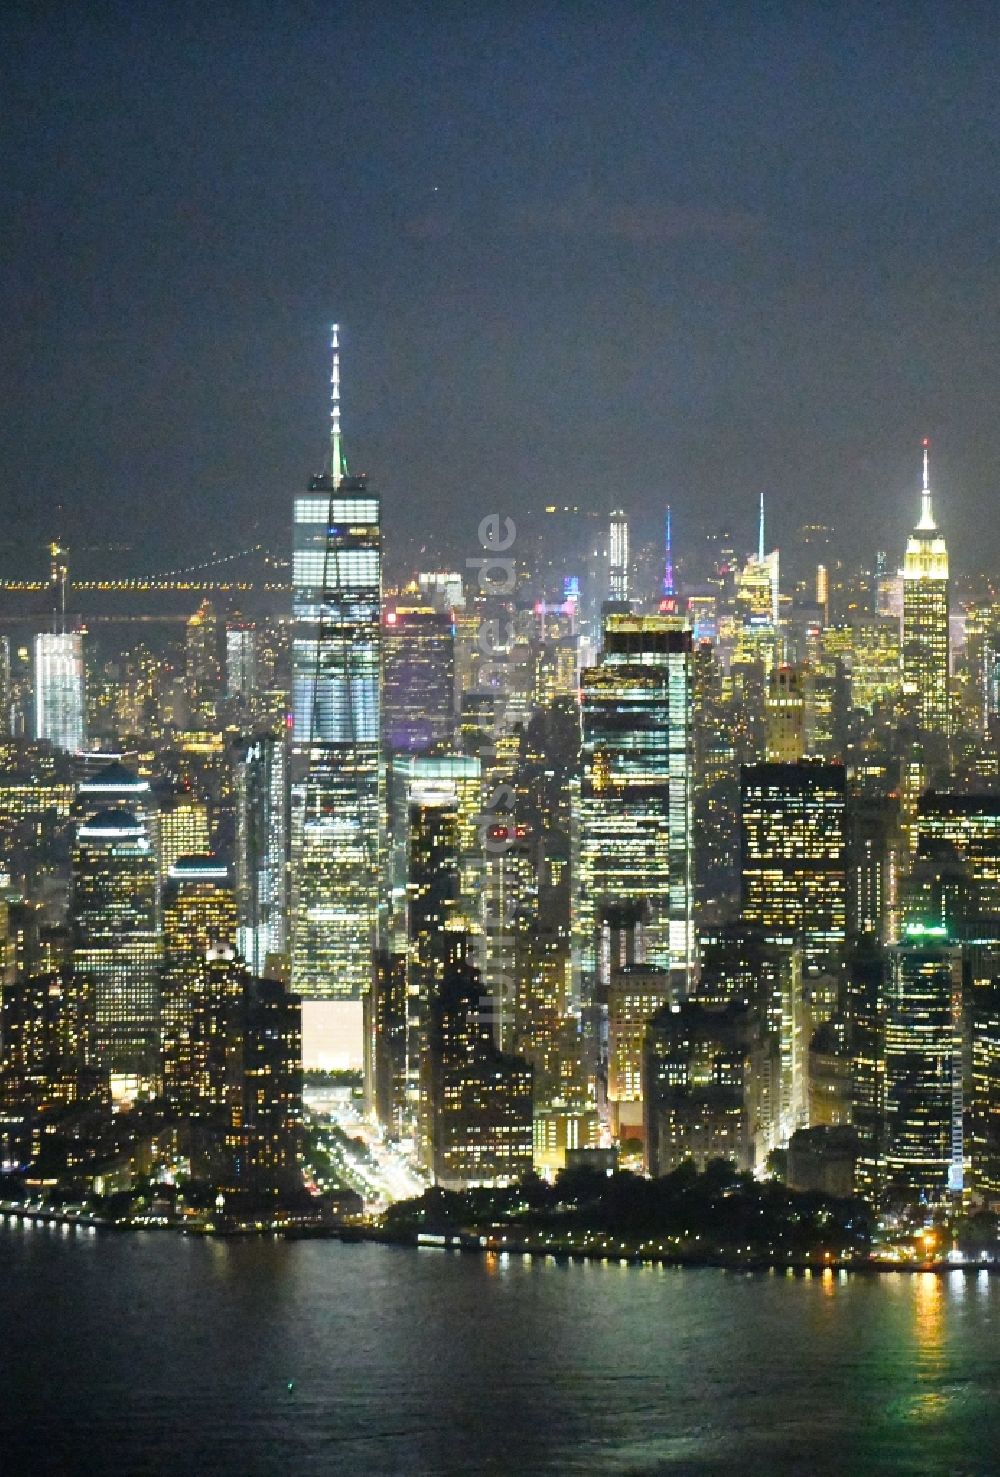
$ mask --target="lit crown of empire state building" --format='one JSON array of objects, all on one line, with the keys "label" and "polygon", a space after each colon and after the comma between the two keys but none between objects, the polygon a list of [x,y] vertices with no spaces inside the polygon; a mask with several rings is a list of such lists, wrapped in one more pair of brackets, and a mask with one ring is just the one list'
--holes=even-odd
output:
[{"label": "lit crown of empire state building", "polygon": [[[377,923],[379,866],[381,661],[380,656],[381,544],[380,501],[363,476],[349,476],[341,438],[339,338],[336,324],[333,333],[330,472],[312,478],[306,494],[295,498],[293,568],[292,819],[292,986],[303,999],[303,1056],[307,1066],[341,1066],[361,1048],[360,1004],[370,989]],[[353,1002],[355,1009],[346,1011],[334,1002]]]},{"label": "lit crown of empire state building", "polygon": [[929,441],[923,440],[923,480],[921,498],[921,516],[907,543],[903,567],[902,688],[904,712],[918,731],[947,737],[950,730],[949,677],[949,571],[947,547],[934,518],[929,476]]}]

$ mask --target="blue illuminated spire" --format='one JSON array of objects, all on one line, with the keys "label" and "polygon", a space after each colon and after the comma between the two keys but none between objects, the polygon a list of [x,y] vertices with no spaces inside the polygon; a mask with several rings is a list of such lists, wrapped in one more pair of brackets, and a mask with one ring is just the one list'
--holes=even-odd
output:
[{"label": "blue illuminated spire", "polygon": [[665,538],[665,561],[663,583],[663,594],[665,598],[671,598],[675,595],[674,574],[672,556],[672,530],[671,507],[667,504],[666,513]]}]

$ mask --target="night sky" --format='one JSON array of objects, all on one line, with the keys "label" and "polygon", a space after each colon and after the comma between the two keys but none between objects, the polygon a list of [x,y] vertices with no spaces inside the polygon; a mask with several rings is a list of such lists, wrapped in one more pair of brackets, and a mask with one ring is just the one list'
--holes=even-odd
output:
[{"label": "night sky", "polygon": [[677,541],[728,520],[750,547],[758,492],[766,492],[776,538],[807,521],[833,522],[847,553],[898,552],[916,515],[920,436],[932,436],[940,518],[959,563],[996,558],[1000,461],[1000,293],[997,221],[1000,139],[1000,21],[994,4],[497,4],[89,3],[4,2],[0,22],[3,255],[0,351],[0,573],[22,572],[13,548],[51,535],[58,501],[69,540],[132,539],[137,573],[214,542],[232,549],[261,531],[277,548],[289,542],[290,498],[325,457],[328,323],[341,319],[347,455],[385,492],[390,537],[434,527],[473,541],[479,513],[570,500],[602,511],[618,501],[649,523],[672,501]]}]

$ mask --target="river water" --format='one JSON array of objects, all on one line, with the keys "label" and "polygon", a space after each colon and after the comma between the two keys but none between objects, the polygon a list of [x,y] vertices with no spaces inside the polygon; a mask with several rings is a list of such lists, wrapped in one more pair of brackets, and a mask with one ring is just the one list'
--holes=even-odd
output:
[{"label": "river water", "polygon": [[322,1241],[209,1241],[162,1233],[120,1234],[32,1226],[0,1221],[3,1303],[0,1473],[220,1474],[496,1474],[799,1473],[1000,1473],[1000,1279],[981,1275],[798,1276],[556,1263]]}]

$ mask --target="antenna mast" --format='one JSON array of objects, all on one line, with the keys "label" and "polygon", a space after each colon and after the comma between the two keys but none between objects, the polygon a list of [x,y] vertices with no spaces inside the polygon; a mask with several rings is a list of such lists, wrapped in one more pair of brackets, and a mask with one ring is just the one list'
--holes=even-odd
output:
[{"label": "antenna mast", "polygon": [[331,481],[334,488],[339,487],[346,472],[346,464],[343,450],[341,424],[340,367],[339,324],[333,324],[331,343],[332,356],[331,379]]},{"label": "antenna mast", "polygon": [[932,497],[929,480],[929,438],[925,437],[922,444],[923,450],[923,474],[921,498],[921,517],[917,526],[918,530],[935,531],[937,526],[933,515],[932,504]]}]

